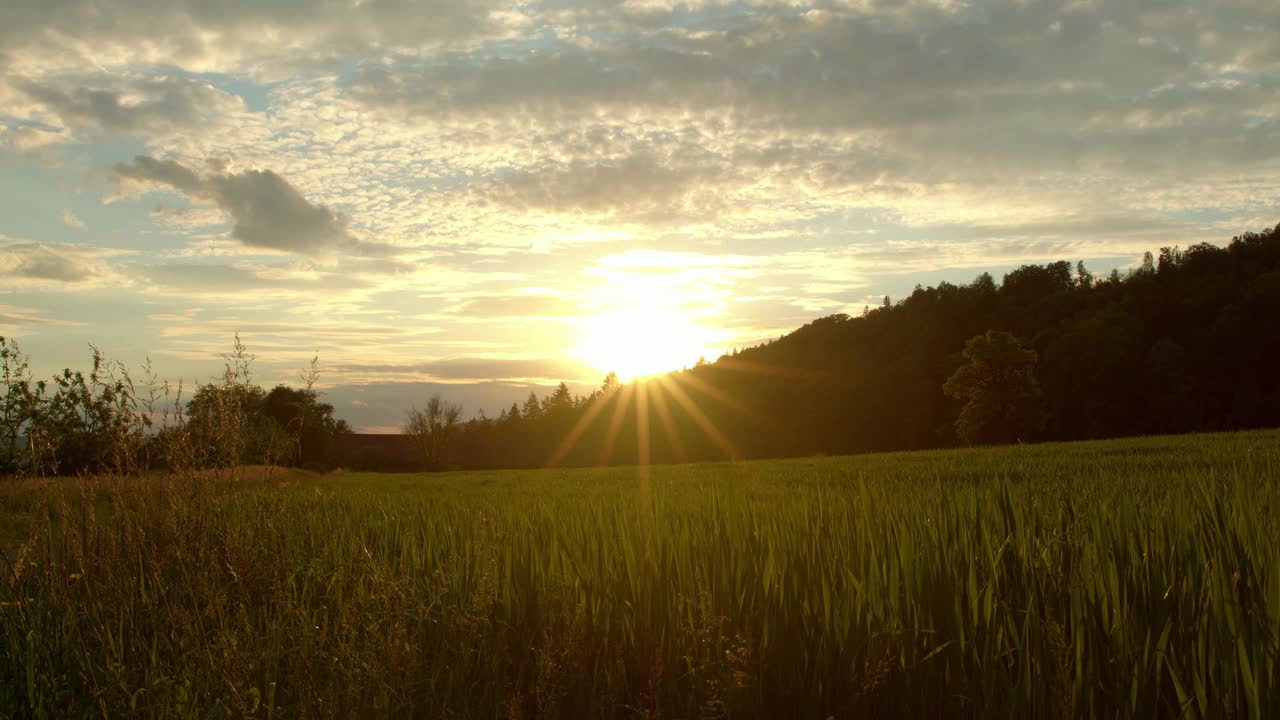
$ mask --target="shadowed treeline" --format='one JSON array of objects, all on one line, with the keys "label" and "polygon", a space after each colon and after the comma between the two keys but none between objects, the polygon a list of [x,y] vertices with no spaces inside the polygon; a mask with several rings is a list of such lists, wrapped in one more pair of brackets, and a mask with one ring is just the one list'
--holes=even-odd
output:
[{"label": "shadowed treeline", "polygon": [[[920,286],[907,298],[865,311],[861,317],[835,315],[817,320],[778,340],[679,372],[621,386],[613,377],[588,398],[573,398],[565,387],[544,399],[534,397],[494,418],[477,418],[451,430],[448,467],[489,467],[664,462],[928,448],[959,444],[956,421],[965,403],[944,393],[944,385],[965,362],[966,341],[992,330],[1009,332],[1034,360],[1035,407],[1024,413],[1038,420],[1008,439],[1066,440],[1280,425],[1280,227],[1235,238],[1224,248],[1202,243],[1184,250],[1165,248],[1132,271],[1095,278],[1082,264],[1027,265],[1009,273],[998,283],[986,273],[967,285]],[[1004,380],[995,372],[987,383],[998,388]]]}]

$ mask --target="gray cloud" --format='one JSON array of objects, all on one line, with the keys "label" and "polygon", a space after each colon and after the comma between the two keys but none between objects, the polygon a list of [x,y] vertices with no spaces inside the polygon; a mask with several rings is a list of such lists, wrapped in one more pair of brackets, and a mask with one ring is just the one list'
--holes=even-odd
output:
[{"label": "gray cloud", "polygon": [[[864,3],[861,10],[797,13],[747,7],[718,14],[715,26],[687,28],[676,16],[650,16],[643,27],[625,13],[596,13],[573,30],[592,39],[584,48],[570,44],[498,54],[483,51],[389,65],[368,65],[348,81],[348,90],[360,101],[414,118],[516,118],[553,135],[557,128],[636,123],[683,124],[717,146],[727,137],[786,135],[798,143],[824,147],[822,184],[869,181],[1004,183],[1012,177],[1061,172],[1178,173],[1191,163],[1208,172],[1264,168],[1280,145],[1274,35],[1257,29],[1280,26],[1280,3],[1236,1],[1201,13],[1192,2],[1130,3],[1023,2],[999,0],[944,7],[934,3]],[[559,208],[618,207],[609,191],[613,161],[596,168],[599,149],[566,142],[559,168],[526,168],[509,177],[509,197],[531,204],[550,202]],[[760,148],[719,148],[701,160],[683,163],[667,156],[656,170],[676,176],[649,189],[655,203],[677,191],[692,169],[750,165]],[[808,172],[811,155],[797,154],[778,158],[791,177]],[[637,138],[633,153],[641,156],[654,138]],[[864,142],[851,157],[849,140]]]},{"label": "gray cloud", "polygon": [[[1108,16],[1088,12],[1068,13],[1061,3],[1008,3],[980,3],[959,17],[930,5],[895,23],[893,16],[832,13],[814,16],[746,12],[724,23],[731,30],[689,34],[674,25],[653,33],[630,33],[596,42],[587,50],[566,46],[550,50],[531,50],[519,57],[470,54],[401,71],[370,65],[352,83],[353,92],[365,99],[452,112],[515,106],[534,114],[581,113],[599,106],[729,112],[734,122],[816,128],[897,128],[904,124],[929,124],[970,110],[972,100],[1017,89],[1033,90],[1045,83],[1092,83],[1104,77],[1111,87],[1142,91],[1192,72],[1192,57],[1166,45],[1138,43],[1143,28],[1118,28]],[[1062,25],[1056,33],[1048,30],[1054,21]]]},{"label": "gray cloud", "polygon": [[243,110],[243,104],[238,97],[222,91],[206,83],[179,77],[155,77],[151,78],[109,79],[107,86],[86,86],[77,84],[74,80],[40,81],[21,79],[10,81],[15,88],[56,116],[64,125],[74,128],[88,128],[126,134],[157,134],[180,129],[193,131],[219,118]]},{"label": "gray cloud", "polygon": [[331,248],[354,249],[358,242],[347,232],[348,218],[343,214],[309,202],[280,176],[269,170],[250,170],[239,174],[216,176],[208,182],[216,203],[236,221],[231,235],[248,245],[306,253]]},{"label": "gray cloud", "polygon": [[86,285],[112,278],[114,274],[102,259],[111,252],[103,249],[78,245],[25,242],[18,242],[0,246],[0,277],[13,281],[48,282],[63,286]]},{"label": "gray cloud", "polygon": [[304,254],[318,254],[336,250],[362,254],[383,254],[390,250],[384,245],[357,240],[348,230],[349,219],[344,214],[310,202],[295,188],[271,170],[249,170],[238,173],[227,173],[220,164],[212,163],[204,176],[175,161],[138,156],[130,163],[118,163],[112,167],[116,178],[127,183],[167,186],[196,201],[212,203],[229,216],[234,224],[231,235],[247,246],[289,251]]},{"label": "gray cloud", "polygon": [[194,171],[173,160],[160,160],[147,156],[136,156],[131,163],[118,163],[113,166],[113,171],[118,178],[154,184],[167,185],[186,195],[201,195],[204,191],[204,183],[201,177]]}]

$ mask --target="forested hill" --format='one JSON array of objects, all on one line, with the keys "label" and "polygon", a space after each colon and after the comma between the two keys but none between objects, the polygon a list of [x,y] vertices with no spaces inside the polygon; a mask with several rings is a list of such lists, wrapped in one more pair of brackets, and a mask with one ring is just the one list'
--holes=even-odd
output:
[{"label": "forested hill", "polygon": [[1025,435],[1027,440],[1063,440],[1280,425],[1280,225],[1274,230],[1235,237],[1225,248],[1203,243],[1184,250],[1165,248],[1132,271],[1095,277],[1083,265],[1066,262],[1024,266],[1005,275],[999,283],[985,273],[969,284],[918,288],[909,297],[854,317],[839,315],[819,319],[775,341],[637,385],[607,387],[588,398],[571,399],[566,391],[489,419],[467,422],[451,443],[450,466],[632,463],[643,457],[646,443],[653,462],[925,448],[960,444],[955,425],[965,401],[944,393],[944,384],[965,362],[966,341],[990,330],[1007,331],[1035,355],[1030,366],[1041,418]]}]

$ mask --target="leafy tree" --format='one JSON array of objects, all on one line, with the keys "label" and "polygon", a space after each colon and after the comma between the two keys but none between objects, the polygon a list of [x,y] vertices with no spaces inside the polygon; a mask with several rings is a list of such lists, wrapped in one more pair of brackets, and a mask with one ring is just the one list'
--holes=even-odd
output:
[{"label": "leafy tree", "polygon": [[1192,399],[1193,379],[1186,351],[1178,344],[1165,338],[1159,341],[1148,352],[1144,365],[1145,373],[1143,389],[1152,429],[1158,432],[1175,432],[1195,429],[1192,423],[1195,405]]},{"label": "leafy tree", "polygon": [[291,459],[294,449],[292,439],[287,430],[264,411],[267,394],[261,387],[242,383],[208,383],[199,386],[186,407],[186,431],[192,443],[195,456],[192,461],[196,466],[232,469],[246,462],[270,465]]},{"label": "leafy tree", "polygon": [[1093,275],[1086,267],[1083,261],[1078,261],[1076,265],[1076,284],[1082,289],[1087,290],[1092,288],[1095,280]]},{"label": "leafy tree", "polygon": [[[120,472],[131,472],[139,469],[139,460],[150,420],[139,405],[132,380],[122,364],[109,360],[92,344],[92,365],[89,373],[65,369],[54,377],[51,385],[38,385],[39,394],[30,396],[28,436],[32,464],[41,472],[55,474],[95,472],[110,469]],[[46,387],[52,391],[46,396],[43,391]]]},{"label": "leafy tree", "polygon": [[13,472],[22,468],[29,460],[29,454],[21,441],[24,429],[29,423],[35,410],[38,394],[43,388],[43,383],[33,384],[29,368],[29,359],[21,350],[17,341],[0,336],[0,426],[3,436],[0,447],[0,472]]},{"label": "leafy tree", "polygon": [[185,422],[174,434],[178,437],[168,440],[170,465],[221,469],[233,473],[244,463],[276,464],[293,456],[296,446],[287,429],[265,411],[267,392],[253,383],[251,366],[256,357],[249,352],[236,334],[232,352],[223,355],[225,369],[219,382],[200,384],[186,407]]},{"label": "leafy tree", "polygon": [[262,412],[290,437],[293,448],[289,458],[299,465],[312,465],[325,462],[335,435],[352,432],[346,421],[334,418],[334,408],[331,404],[320,402],[316,391],[308,388],[295,388],[285,385],[277,385],[263,397]]},{"label": "leafy tree", "polygon": [[989,329],[985,334],[974,337],[967,341],[962,355],[966,361],[945,383],[944,390],[948,395],[966,402],[955,424],[957,435],[966,443],[1005,443],[1025,440],[1041,430],[1045,423],[1042,392],[1034,373],[1037,357],[1035,352],[1025,348],[1011,333]]},{"label": "leafy tree", "polygon": [[601,392],[607,394],[617,390],[622,386],[622,384],[616,372],[610,371],[604,378],[601,387]]}]

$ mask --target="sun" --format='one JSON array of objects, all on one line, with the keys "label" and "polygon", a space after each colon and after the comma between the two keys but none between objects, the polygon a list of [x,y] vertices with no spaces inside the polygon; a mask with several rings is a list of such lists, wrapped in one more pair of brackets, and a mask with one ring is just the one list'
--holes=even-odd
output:
[{"label": "sun", "polygon": [[585,319],[580,323],[584,340],[575,353],[582,359],[603,373],[615,372],[624,383],[636,378],[667,372],[695,364],[701,357],[713,361],[720,352],[714,347],[717,333],[700,325],[692,314],[675,307],[667,307],[638,298],[627,304]]}]

